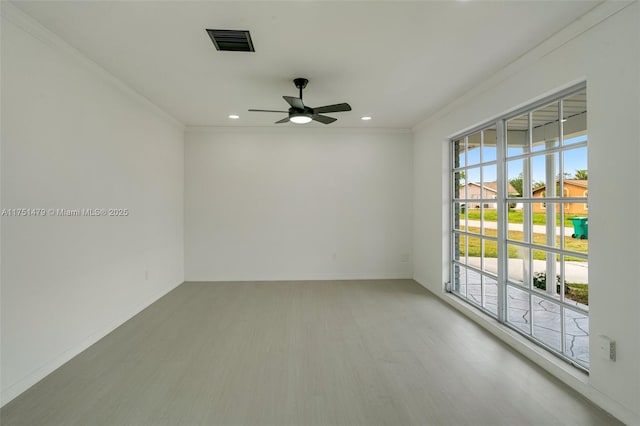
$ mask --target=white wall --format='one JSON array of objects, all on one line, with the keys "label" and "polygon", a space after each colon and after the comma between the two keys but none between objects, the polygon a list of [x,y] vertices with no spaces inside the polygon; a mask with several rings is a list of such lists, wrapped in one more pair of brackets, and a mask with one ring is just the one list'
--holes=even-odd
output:
[{"label": "white wall", "polygon": [[2,217],[1,357],[2,387],[2,405],[10,400],[165,293],[183,281],[183,128],[83,58],[36,24],[3,4],[2,29],[2,171],[2,208],[128,208],[129,217]]},{"label": "white wall", "polygon": [[[599,358],[591,338],[591,372],[585,384],[568,374],[561,378],[629,424],[640,424],[640,308],[640,279],[638,275],[640,228],[636,222],[640,204],[638,165],[640,161],[639,125],[640,109],[640,6],[637,2],[588,30],[590,17],[580,20],[575,27],[582,25],[587,31],[574,37],[568,31],[546,44],[528,55],[515,65],[462,99],[455,102],[415,129],[414,251],[415,279],[437,294],[443,295],[442,286],[448,279],[448,163],[448,137],[543,95],[581,80],[587,80],[589,149],[590,323],[590,336],[604,334],[616,340],[618,345],[618,360],[613,362]],[[604,4],[609,8],[621,5]]]},{"label": "white wall", "polygon": [[280,280],[412,277],[412,138],[410,132],[359,130],[284,126],[280,128],[209,129],[195,128],[187,130],[185,151],[185,280]]}]

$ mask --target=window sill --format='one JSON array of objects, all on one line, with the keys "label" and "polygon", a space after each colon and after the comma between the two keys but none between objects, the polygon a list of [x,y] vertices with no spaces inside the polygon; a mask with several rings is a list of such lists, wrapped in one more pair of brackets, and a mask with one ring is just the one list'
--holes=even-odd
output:
[{"label": "window sill", "polygon": [[483,313],[452,294],[444,292],[439,296],[447,303],[468,317],[521,354],[571,387],[586,397],[589,397],[590,386],[588,373],[572,365],[537,345],[520,334]]}]

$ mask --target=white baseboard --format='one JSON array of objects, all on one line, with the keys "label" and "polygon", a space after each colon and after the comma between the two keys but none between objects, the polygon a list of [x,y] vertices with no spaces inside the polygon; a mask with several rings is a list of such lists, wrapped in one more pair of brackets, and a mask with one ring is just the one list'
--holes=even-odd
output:
[{"label": "white baseboard", "polygon": [[351,280],[366,280],[389,279],[413,279],[412,274],[404,272],[394,272],[390,273],[342,273],[338,274],[330,273],[325,274],[321,273],[316,274],[312,273],[308,274],[285,274],[281,275],[263,274],[250,274],[244,275],[240,274],[213,276],[193,276],[185,278],[185,282],[248,282],[291,281],[328,281]]}]

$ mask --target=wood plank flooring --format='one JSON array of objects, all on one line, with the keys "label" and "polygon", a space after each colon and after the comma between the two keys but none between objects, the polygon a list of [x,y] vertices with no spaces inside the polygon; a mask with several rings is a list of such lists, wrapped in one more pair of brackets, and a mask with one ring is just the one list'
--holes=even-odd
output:
[{"label": "wood plank flooring", "polygon": [[619,422],[479,328],[412,280],[210,283],[184,283],[1,409],[0,418],[2,426],[23,425],[136,425],[295,425],[477,425],[615,425]]}]

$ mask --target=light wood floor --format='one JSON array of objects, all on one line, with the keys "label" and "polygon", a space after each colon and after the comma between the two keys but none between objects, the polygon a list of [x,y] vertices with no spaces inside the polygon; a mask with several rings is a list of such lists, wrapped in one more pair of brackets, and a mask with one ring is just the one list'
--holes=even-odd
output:
[{"label": "light wood floor", "polygon": [[411,280],[385,280],[377,281],[234,283],[184,283],[0,410],[1,425],[137,425],[392,425],[615,425],[617,421],[501,343]]}]

